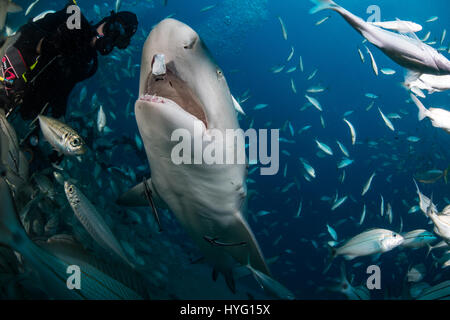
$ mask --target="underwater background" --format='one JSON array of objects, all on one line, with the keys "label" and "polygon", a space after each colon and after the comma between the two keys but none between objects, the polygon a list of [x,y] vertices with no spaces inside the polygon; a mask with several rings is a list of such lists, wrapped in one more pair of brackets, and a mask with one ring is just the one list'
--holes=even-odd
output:
[{"label": "underwater background", "polygon": [[[70,96],[66,119],[83,136],[88,134],[82,124],[96,121],[98,106],[102,105],[106,114],[109,133],[93,137],[99,142],[128,137],[132,146],[138,131],[133,112],[138,89],[142,45],[153,26],[169,15],[187,24],[197,31],[224,72],[231,91],[247,114],[238,116],[241,128],[280,129],[280,158],[278,175],[262,176],[250,165],[248,212],[248,221],[266,258],[279,257],[269,266],[275,278],[293,292],[298,299],[346,299],[345,295],[332,289],[341,276],[341,258],[336,259],[327,273],[323,274],[329,255],[327,242],[332,240],[326,225],[332,226],[341,242],[371,228],[384,228],[398,232],[425,229],[432,231],[433,226],[421,212],[408,213],[411,207],[419,204],[413,178],[432,169],[446,170],[450,165],[449,135],[443,131],[433,127],[429,120],[417,121],[417,107],[409,101],[409,92],[401,86],[405,71],[368,43],[379,68],[395,69],[395,75],[374,75],[360,36],[336,12],[326,11],[310,16],[312,2],[305,0],[192,0],[144,1],[122,0],[120,9],[135,12],[139,20],[138,30],[126,51],[114,50],[110,56],[99,57],[99,69],[93,77],[77,85]],[[92,173],[96,163],[82,164],[72,160],[70,175],[80,183],[90,200],[104,212],[117,237],[132,247],[127,252],[133,252],[149,265],[161,298],[248,298],[244,295],[232,296],[221,282],[210,284],[211,268],[190,264],[200,253],[169,212],[162,214],[163,233],[158,233],[148,208],[131,209],[139,218],[131,219],[128,211],[113,204],[118,195],[150,175],[144,149],[119,144],[104,155],[109,167],[136,169],[135,178],[124,177],[113,170],[102,170],[99,176],[102,183],[94,188]],[[431,285],[450,279],[449,269],[435,263],[441,253],[427,255],[427,248],[416,249],[397,248],[378,257],[362,257],[344,263],[353,286],[365,285],[367,277],[366,268],[373,263],[381,267],[382,289],[370,291],[372,299],[411,298],[406,274],[412,265],[425,264],[427,271],[423,281]],[[449,3],[445,0],[420,1],[416,0],[341,0],[337,3],[360,17],[368,17],[367,8],[374,4],[381,8],[381,19],[392,21],[396,18],[417,22],[425,27],[417,36],[422,39],[431,30],[430,41],[436,40],[438,45],[450,19]],[[90,1],[79,0],[78,4],[89,21],[97,22],[115,8],[115,1]],[[432,197],[440,209],[450,203],[449,186],[442,177],[432,184],[421,184],[421,191]],[[41,0],[28,16],[33,17],[45,10],[58,10],[67,2]],[[426,106],[446,108],[450,99],[447,92],[427,96]],[[344,169],[338,169],[337,164],[343,156],[335,141],[341,141],[348,149],[353,163]],[[250,277],[236,280],[257,298],[261,293],[256,282]],[[392,206],[393,220],[380,216],[380,194]],[[305,158],[316,171],[316,179],[306,180],[304,168],[299,158]],[[8,26],[15,28],[26,22],[22,13],[8,15]],[[389,130],[380,116],[378,108],[386,115],[396,113],[400,119],[391,119],[396,131]],[[357,143],[352,147],[350,131],[343,119],[346,112],[357,133]],[[317,147],[315,138],[333,148],[334,156],[324,156]],[[322,113],[307,103],[305,93],[318,99],[323,107]],[[330,210],[336,193],[349,198],[335,210]],[[373,172],[377,172],[369,192],[362,198],[361,190]],[[307,89],[320,84],[325,90],[319,93],[306,93]],[[187,284],[190,273],[198,286],[196,292]],[[171,272],[174,256],[184,267]],[[365,221],[360,227],[359,222],[364,204],[367,209]],[[287,41],[283,37],[279,16],[285,24]],[[174,273],[183,272],[189,270],[177,283]],[[446,57],[450,40],[447,36],[443,44]],[[364,65],[359,59],[358,47],[366,57]],[[25,9],[29,1],[15,0]],[[437,21],[425,23],[431,16],[439,16]],[[74,237],[86,239],[81,229]],[[317,21],[330,15],[328,20],[316,26]],[[57,186],[55,192],[64,195],[63,187]],[[408,140],[412,135],[421,139],[415,142]],[[279,66],[286,66],[281,72],[273,73]],[[253,109],[260,104],[268,104],[266,108]],[[377,95],[376,99],[366,97],[367,93]],[[287,61],[293,47],[294,55]],[[301,203],[301,214],[296,217]],[[64,208],[70,215],[70,206]],[[300,71],[300,56],[303,66]]]}]

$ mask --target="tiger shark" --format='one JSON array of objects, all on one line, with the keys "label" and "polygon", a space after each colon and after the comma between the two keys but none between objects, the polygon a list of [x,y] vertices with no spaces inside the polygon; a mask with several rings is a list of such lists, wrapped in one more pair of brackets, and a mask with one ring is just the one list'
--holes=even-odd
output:
[{"label": "tiger shark", "polygon": [[[407,32],[410,36],[389,31],[381,28],[372,23],[367,22],[337,4],[331,0],[311,0],[316,6],[309,10],[311,14],[324,10],[332,10],[338,13],[359,33],[371,43],[380,49],[386,55],[395,62],[401,66],[416,74],[417,79],[421,74],[444,75],[450,75],[450,61],[435,49],[421,41],[417,37],[412,30]],[[410,29],[407,23],[403,21],[403,28],[407,30]],[[402,24],[401,20],[396,23]]]},{"label": "tiger shark", "polygon": [[[230,129],[240,130],[236,112],[236,102],[231,94],[222,70],[217,65],[197,33],[187,25],[174,19],[164,19],[152,30],[143,47],[140,79],[139,98],[135,104],[135,117],[149,163],[152,177],[144,183],[137,186],[119,198],[118,203],[127,206],[147,205],[144,189],[148,188],[157,207],[168,207],[202,252],[207,263],[214,267],[213,278],[216,279],[219,273],[223,274],[230,289],[234,292],[235,286],[231,270],[238,265],[250,265],[255,269],[269,276],[270,272],[256,239],[245,218],[247,192],[246,179],[248,167],[246,163],[220,164],[175,164],[171,157],[172,152],[178,141],[172,141],[171,136],[174,131],[181,128],[191,134],[193,145],[198,138],[204,146],[211,146],[211,136],[212,130],[223,132]],[[245,147],[238,147],[233,139],[235,150],[234,157],[245,155]]]}]

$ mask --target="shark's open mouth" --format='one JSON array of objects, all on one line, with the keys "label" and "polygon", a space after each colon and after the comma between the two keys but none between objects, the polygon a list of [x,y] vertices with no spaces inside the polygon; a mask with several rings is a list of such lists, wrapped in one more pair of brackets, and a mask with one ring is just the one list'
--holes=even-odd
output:
[{"label": "shark's open mouth", "polygon": [[168,98],[182,108],[186,112],[192,115],[201,121],[207,126],[206,115],[205,115],[203,106],[200,100],[187,83],[178,76],[173,61],[165,65],[164,71],[154,72],[155,59],[154,57],[152,64],[153,71],[148,76],[146,89],[144,95],[139,98],[142,100],[149,101],[153,103],[166,103]]}]

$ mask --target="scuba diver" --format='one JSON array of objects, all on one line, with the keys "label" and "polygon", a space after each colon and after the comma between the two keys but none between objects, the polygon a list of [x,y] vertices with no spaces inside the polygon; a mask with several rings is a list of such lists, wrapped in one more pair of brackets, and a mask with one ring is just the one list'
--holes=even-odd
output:
[{"label": "scuba diver", "polygon": [[1,60],[0,73],[2,80],[0,86],[0,108],[4,109],[8,116],[17,109],[24,120],[34,119],[44,110],[55,118],[59,118],[65,115],[69,94],[77,83],[89,78],[96,73],[98,65],[97,52],[104,56],[111,53],[114,48],[126,49],[137,29],[138,22],[135,14],[130,12],[117,12],[112,11],[110,16],[106,17],[95,25],[91,25],[84,16],[80,14],[81,28],[75,29],[69,29],[68,22],[72,14],[66,12],[70,2],[62,10],[45,15],[41,20],[31,21],[21,27],[13,39],[8,39],[2,49],[4,55]]}]

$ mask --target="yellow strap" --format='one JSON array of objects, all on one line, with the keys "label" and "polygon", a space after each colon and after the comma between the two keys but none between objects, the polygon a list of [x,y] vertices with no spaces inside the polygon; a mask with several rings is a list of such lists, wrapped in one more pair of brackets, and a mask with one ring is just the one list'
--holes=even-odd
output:
[{"label": "yellow strap", "polygon": [[38,57],[33,65],[30,66],[30,70],[33,70],[36,66],[39,60],[39,57]]},{"label": "yellow strap", "polygon": [[76,6],[77,5],[76,0],[73,0],[73,2]]},{"label": "yellow strap", "polygon": [[28,82],[27,78],[25,76],[25,72],[22,76],[25,82]]}]

